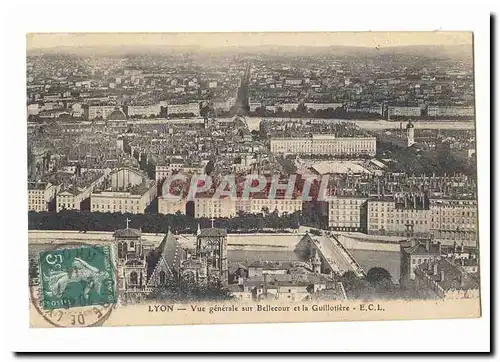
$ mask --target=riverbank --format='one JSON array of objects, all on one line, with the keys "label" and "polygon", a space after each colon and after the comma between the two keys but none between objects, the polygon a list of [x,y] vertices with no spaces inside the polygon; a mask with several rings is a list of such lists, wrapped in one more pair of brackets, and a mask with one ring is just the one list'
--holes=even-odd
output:
[{"label": "riverbank", "polygon": [[[296,245],[306,233],[287,234],[228,234],[228,258],[233,263],[249,263],[260,260],[299,260],[294,250]],[[384,268],[389,271],[395,283],[399,281],[400,256],[398,238],[390,237],[382,243],[382,236],[373,236],[357,233],[350,233],[340,234],[336,233],[337,237],[350,252],[365,271],[375,266]],[[86,233],[80,233],[76,231],[40,230],[30,230],[28,234],[30,256],[34,256],[41,250],[54,245],[75,242],[91,244],[110,244],[114,241],[112,232],[90,231]],[[142,242],[158,246],[165,235],[160,234],[142,233]],[[179,244],[194,249],[195,235],[178,235]]]},{"label": "riverbank", "polygon": [[[235,234],[228,234],[228,249],[233,250],[267,250],[271,249],[280,250],[293,250],[302,237],[305,235],[305,230],[299,230],[302,232],[277,234],[273,233]],[[84,233],[75,231],[61,230],[28,230],[28,237],[29,244],[51,244],[75,242],[88,243],[104,243],[113,241],[113,232],[91,231]],[[335,233],[340,241],[346,249],[355,250],[388,251],[399,252],[399,242],[403,238],[397,237],[392,237],[374,236],[357,233]],[[164,236],[163,234],[147,233],[142,233],[142,239],[144,243],[156,246],[160,244]],[[186,247],[194,247],[196,236],[188,234],[182,234],[177,236],[180,244]]]},{"label": "riverbank", "polygon": [[[400,123],[406,123],[406,121],[398,121],[400,120],[389,121],[382,119],[365,120],[363,119],[334,119],[312,118],[297,118],[267,117],[263,118],[253,117],[246,117],[246,122],[250,131],[254,130],[257,131],[260,129],[260,123],[264,120],[275,121],[292,122],[308,120],[321,120],[325,122],[349,122],[354,123],[359,127],[363,129],[369,130],[400,129]],[[425,129],[444,130],[448,129],[459,130],[475,130],[475,121],[453,120],[411,120],[416,129]],[[200,125],[204,122],[202,118],[187,118],[185,119],[146,119],[130,120],[130,124],[139,125],[173,124],[180,123],[199,123]],[[225,123],[233,122],[233,118],[221,118],[218,122]],[[36,123],[28,123],[28,128],[36,127]],[[78,122],[84,125],[90,125],[91,121]]]}]

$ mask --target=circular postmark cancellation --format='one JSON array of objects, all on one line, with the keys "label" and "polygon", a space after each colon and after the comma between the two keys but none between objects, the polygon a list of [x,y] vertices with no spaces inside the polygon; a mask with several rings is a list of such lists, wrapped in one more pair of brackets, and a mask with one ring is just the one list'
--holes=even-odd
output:
[{"label": "circular postmark cancellation", "polygon": [[[30,294],[31,302],[38,313],[51,325],[57,327],[83,327],[100,326],[107,320],[116,305],[118,293],[117,271],[113,261],[113,253],[110,245],[94,245],[78,242],[51,245],[38,253],[36,272],[34,279],[30,269]],[[33,282],[35,278],[39,282]]]}]

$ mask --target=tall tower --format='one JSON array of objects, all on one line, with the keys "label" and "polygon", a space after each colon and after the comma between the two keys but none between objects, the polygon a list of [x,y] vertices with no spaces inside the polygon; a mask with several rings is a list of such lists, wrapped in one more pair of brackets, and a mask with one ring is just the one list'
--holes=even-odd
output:
[{"label": "tall tower", "polygon": [[321,260],[319,256],[317,250],[313,259],[312,265],[313,263],[313,269],[314,273],[319,274],[321,273]]},{"label": "tall tower", "polygon": [[145,290],[147,280],[147,266],[144,254],[141,235],[141,230],[129,228],[129,219],[126,220],[127,225],[125,229],[116,230],[114,234],[117,260],[118,278],[117,276],[118,289],[120,294],[124,300],[136,300],[141,299]]},{"label": "tall tower", "polygon": [[414,134],[414,125],[413,125],[410,120],[406,127],[407,145],[409,147],[411,147],[414,143],[415,145]]},{"label": "tall tower", "polygon": [[225,229],[215,228],[202,229],[197,236],[195,254],[196,252],[196,257],[200,259],[202,263],[206,268],[206,275],[209,283],[220,279],[222,284],[227,285],[229,275],[228,271],[227,250],[227,233]]}]

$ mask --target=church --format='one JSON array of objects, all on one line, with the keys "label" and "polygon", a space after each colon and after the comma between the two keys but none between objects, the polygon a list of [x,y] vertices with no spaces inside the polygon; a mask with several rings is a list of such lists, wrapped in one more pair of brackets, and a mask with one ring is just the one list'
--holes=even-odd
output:
[{"label": "church", "polygon": [[227,233],[225,229],[213,228],[202,229],[198,228],[195,249],[191,251],[181,246],[176,236],[169,230],[161,242],[156,248],[149,244],[143,242],[140,230],[129,228],[127,223],[127,228],[114,231],[114,238],[117,266],[117,287],[119,295],[119,299],[125,302],[135,302],[144,300],[149,293],[167,284],[167,281],[184,279],[203,285],[220,282],[227,286],[229,276],[227,254]]}]

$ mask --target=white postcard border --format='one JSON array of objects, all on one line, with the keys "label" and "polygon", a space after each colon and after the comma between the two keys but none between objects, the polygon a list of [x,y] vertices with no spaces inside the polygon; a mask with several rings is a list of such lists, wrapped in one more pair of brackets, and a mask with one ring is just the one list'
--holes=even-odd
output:
[{"label": "white postcard border", "polygon": [[[6,318],[9,349],[23,351],[73,351],[276,351],[432,351],[449,350],[454,351],[487,350],[489,345],[490,291],[489,238],[490,187],[489,62],[489,12],[476,1],[461,5],[453,1],[444,6],[435,1],[417,1],[404,5],[400,2],[368,2],[352,1],[345,3],[307,1],[303,2],[288,1],[274,4],[269,1],[251,1],[238,5],[230,0],[216,7],[216,2],[168,4],[164,1],[153,2],[113,1],[109,4],[102,1],[87,0],[79,3],[58,2],[54,5],[30,1],[9,3],[10,11],[5,15],[4,34],[6,42],[4,52],[5,69],[3,134],[4,138],[3,178],[5,199],[3,211],[4,229],[4,297],[0,298]],[[482,168],[479,173],[479,197],[482,306],[483,317],[479,319],[381,322],[349,322],[253,325],[223,325],[95,328],[89,329],[28,329],[28,291],[26,287],[27,253],[27,232],[25,176],[26,144],[25,119],[25,32],[72,31],[272,31],[405,30],[439,30],[471,30],[475,32],[475,54],[478,163]]]}]

